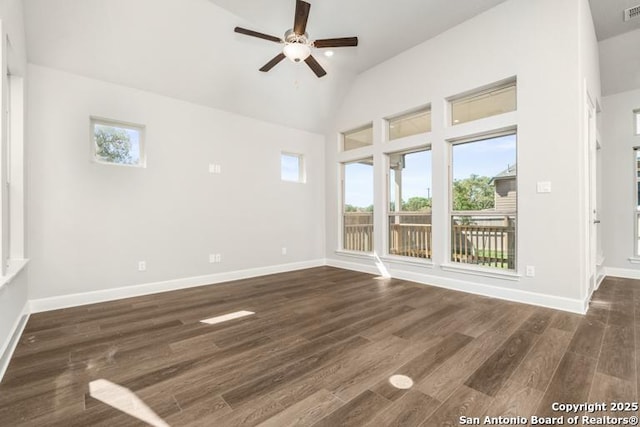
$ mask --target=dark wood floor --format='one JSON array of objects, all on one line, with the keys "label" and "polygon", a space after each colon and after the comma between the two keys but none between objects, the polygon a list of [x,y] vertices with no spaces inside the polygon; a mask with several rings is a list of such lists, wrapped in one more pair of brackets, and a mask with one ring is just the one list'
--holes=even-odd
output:
[{"label": "dark wood floor", "polygon": [[[145,425],[143,422],[103,402],[135,396],[143,402],[137,404],[138,417],[147,408],[158,416],[157,425],[247,426],[254,425],[378,426],[457,425],[459,416],[560,416],[551,410],[551,402],[636,401],[638,384],[636,349],[640,342],[640,282],[610,278],[601,285],[586,316],[508,302],[327,267],[319,268],[32,315],[0,387],[0,426],[90,426]],[[199,320],[242,310],[256,314],[214,325],[202,324]],[[414,380],[411,389],[397,389],[388,382],[391,375],[404,375]],[[113,389],[107,399],[102,392]]]}]

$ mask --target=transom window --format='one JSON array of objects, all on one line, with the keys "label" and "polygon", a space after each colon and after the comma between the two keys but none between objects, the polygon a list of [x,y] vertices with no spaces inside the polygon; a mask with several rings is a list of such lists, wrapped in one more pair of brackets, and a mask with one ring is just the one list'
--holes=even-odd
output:
[{"label": "transom window", "polygon": [[388,141],[432,131],[431,130],[431,107],[425,107],[425,108],[388,119]]},{"label": "transom window", "polygon": [[516,268],[517,175],[516,156],[516,145],[517,139],[514,133],[475,140],[453,143],[451,149],[451,212],[450,216],[451,230],[451,260],[454,262],[512,270]]},{"label": "transom window", "polygon": [[93,160],[99,163],[134,166],[145,167],[144,139],[144,126],[112,120],[91,117],[90,121],[91,127]]},{"label": "transom window", "polygon": [[432,200],[431,151],[429,147],[417,150],[388,154],[388,168],[388,254],[393,255],[430,259],[432,255]]},{"label": "transom window", "polygon": [[451,108],[451,124],[455,125],[516,110],[516,82],[514,81],[508,83],[497,85],[488,89],[475,92],[471,94],[453,98],[450,100]]},{"label": "transom window", "polygon": [[371,123],[369,125],[353,130],[346,132],[342,134],[343,140],[343,151],[347,151],[363,147],[369,146],[373,144],[373,127]]}]

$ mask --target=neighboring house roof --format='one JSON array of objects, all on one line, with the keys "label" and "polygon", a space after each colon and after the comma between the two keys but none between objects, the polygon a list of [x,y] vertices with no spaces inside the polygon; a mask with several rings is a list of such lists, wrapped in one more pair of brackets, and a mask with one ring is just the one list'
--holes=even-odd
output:
[{"label": "neighboring house roof", "polygon": [[515,163],[514,165],[512,165],[508,166],[508,168],[498,174],[491,179],[490,182],[492,182],[498,180],[507,179],[516,177],[516,170],[517,168]]}]

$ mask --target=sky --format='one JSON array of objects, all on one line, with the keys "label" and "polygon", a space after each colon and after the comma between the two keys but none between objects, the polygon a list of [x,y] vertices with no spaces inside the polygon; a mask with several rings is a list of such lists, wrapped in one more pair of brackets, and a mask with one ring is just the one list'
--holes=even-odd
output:
[{"label": "sky", "polygon": [[[505,170],[508,166],[516,163],[516,135],[509,135],[470,143],[453,145],[452,150],[452,171],[454,179],[464,179],[473,174],[492,177]],[[431,169],[431,151],[423,151],[416,153],[412,153],[405,156],[405,166],[402,179],[403,185],[403,200],[407,201],[410,197],[429,197],[432,190]],[[345,203],[355,206],[364,208],[373,204],[373,166],[359,163],[350,163],[345,165],[344,171],[345,183]]]}]

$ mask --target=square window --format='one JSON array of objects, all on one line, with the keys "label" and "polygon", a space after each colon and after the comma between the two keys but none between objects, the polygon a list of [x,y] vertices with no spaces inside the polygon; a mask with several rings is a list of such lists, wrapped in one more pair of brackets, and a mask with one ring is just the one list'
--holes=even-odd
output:
[{"label": "square window", "polygon": [[498,115],[516,110],[516,82],[514,81],[508,83],[497,85],[488,89],[477,91],[470,94],[454,98],[450,100],[451,110],[451,124],[455,125],[492,116]]},{"label": "square window", "polygon": [[431,111],[430,107],[428,107],[388,119],[388,139],[389,141],[431,131]]},{"label": "square window", "polygon": [[146,167],[144,148],[144,133],[145,127],[141,125],[132,124],[111,120],[95,118],[90,119],[91,130],[92,150],[93,160],[99,163],[131,166]]},{"label": "square window", "polygon": [[303,156],[299,154],[285,153],[281,153],[281,181],[297,182],[301,183],[305,181],[304,172],[304,167]]},{"label": "square window", "polygon": [[358,148],[368,146],[373,144],[373,128],[372,124],[367,125],[367,126],[343,133],[343,151],[353,150]]}]

